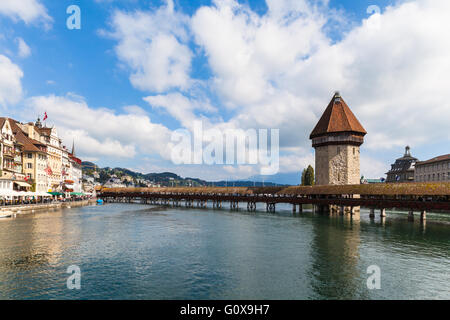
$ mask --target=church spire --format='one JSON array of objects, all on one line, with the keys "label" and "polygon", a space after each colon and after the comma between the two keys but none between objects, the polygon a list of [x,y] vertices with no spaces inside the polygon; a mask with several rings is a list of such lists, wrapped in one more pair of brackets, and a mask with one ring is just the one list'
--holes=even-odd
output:
[{"label": "church spire", "polygon": [[42,124],[40,120],[40,117],[38,117],[36,123],[35,121],[35,126],[38,128],[42,128]]},{"label": "church spire", "polygon": [[75,147],[74,140],[73,138],[72,152],[71,152],[74,157],[75,155]]}]

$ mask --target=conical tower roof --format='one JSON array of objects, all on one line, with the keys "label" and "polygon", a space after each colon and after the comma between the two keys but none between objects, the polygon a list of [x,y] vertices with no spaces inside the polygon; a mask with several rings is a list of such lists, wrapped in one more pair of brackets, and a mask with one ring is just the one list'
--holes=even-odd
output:
[{"label": "conical tower roof", "polygon": [[345,132],[350,132],[364,135],[367,133],[338,92],[336,92],[320,119],[311,133],[310,139],[332,133]]}]

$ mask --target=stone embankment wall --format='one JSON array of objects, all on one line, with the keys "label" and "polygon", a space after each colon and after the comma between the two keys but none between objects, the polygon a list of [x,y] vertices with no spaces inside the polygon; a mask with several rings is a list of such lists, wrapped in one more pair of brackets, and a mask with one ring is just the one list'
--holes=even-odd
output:
[{"label": "stone embankment wall", "polygon": [[19,214],[32,213],[40,211],[57,210],[64,208],[69,208],[85,206],[90,205],[96,205],[96,200],[92,199],[90,200],[77,201],[69,202],[49,203],[45,204],[34,204],[24,205],[6,206],[0,208],[0,216],[4,215],[13,214]]}]

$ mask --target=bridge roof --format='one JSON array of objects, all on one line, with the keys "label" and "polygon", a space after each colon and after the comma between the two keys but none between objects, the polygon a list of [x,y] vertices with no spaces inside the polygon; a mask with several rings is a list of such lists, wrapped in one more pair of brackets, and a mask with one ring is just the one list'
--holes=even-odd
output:
[{"label": "bridge roof", "polygon": [[419,196],[424,195],[441,195],[446,196],[450,195],[450,183],[446,182],[439,183],[385,183],[371,184],[349,185],[328,185],[308,187],[296,186],[286,188],[278,194],[296,194],[300,195],[305,194],[321,194],[325,195],[342,194],[376,195],[415,195]]},{"label": "bridge roof", "polygon": [[364,135],[367,133],[366,131],[340,95],[336,93],[331,100],[320,119],[313,130],[310,135],[310,139],[331,133],[346,132],[351,132]]},{"label": "bridge roof", "polygon": [[153,188],[102,188],[100,192],[107,193],[203,193],[253,195],[259,194],[296,195],[327,195],[348,194],[371,195],[427,195],[450,196],[450,182],[442,182],[440,183],[387,183],[371,184],[349,185],[300,186],[280,187],[194,187],[179,187],[171,188],[167,187]]}]

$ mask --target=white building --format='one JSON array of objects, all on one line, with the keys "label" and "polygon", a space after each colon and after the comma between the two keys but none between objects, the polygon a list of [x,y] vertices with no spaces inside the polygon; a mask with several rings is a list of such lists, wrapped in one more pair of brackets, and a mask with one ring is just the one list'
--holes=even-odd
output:
[{"label": "white building", "polygon": [[83,162],[78,158],[76,157],[74,143],[72,147],[72,151],[69,155],[69,162],[70,166],[69,173],[70,178],[73,182],[73,192],[80,193],[83,191],[82,186],[82,182],[83,176],[81,163]]},{"label": "white building", "polygon": [[415,182],[450,182],[450,154],[449,154],[436,157],[429,160],[425,161],[416,162],[415,169]]}]

